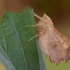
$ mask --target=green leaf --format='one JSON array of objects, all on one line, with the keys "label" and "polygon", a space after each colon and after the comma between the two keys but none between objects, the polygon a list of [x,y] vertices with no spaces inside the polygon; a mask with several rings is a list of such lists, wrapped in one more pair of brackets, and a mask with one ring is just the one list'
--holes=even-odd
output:
[{"label": "green leaf", "polygon": [[16,70],[13,65],[10,61],[8,57],[5,53],[3,49],[0,47],[0,63],[2,63],[5,69],[6,70]]},{"label": "green leaf", "polygon": [[34,20],[33,13],[32,9],[31,9],[27,7],[23,12],[15,14],[16,13],[13,13],[5,12],[2,18],[2,21],[0,25],[0,44],[6,53],[10,60],[10,61],[14,66],[16,70],[40,70],[39,59],[37,51],[37,47],[35,39],[33,39],[33,40],[29,42],[28,40],[32,37],[36,35],[35,34],[34,28],[31,27],[25,28],[26,25],[30,25],[34,24]]},{"label": "green leaf", "polygon": [[44,62],[43,56],[39,45],[38,43],[38,39],[37,41],[37,44],[39,57],[40,66],[40,70],[46,70],[46,68]]}]

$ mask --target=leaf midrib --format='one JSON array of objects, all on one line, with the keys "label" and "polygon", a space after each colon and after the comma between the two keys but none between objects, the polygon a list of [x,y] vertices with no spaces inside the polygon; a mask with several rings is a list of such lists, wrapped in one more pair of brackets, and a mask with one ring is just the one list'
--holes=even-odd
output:
[{"label": "leaf midrib", "polygon": [[18,33],[13,20],[10,15],[11,14],[8,14],[12,22],[16,33],[21,46],[22,51],[24,58],[26,69],[27,70],[26,60],[25,57],[24,52],[22,46]]}]

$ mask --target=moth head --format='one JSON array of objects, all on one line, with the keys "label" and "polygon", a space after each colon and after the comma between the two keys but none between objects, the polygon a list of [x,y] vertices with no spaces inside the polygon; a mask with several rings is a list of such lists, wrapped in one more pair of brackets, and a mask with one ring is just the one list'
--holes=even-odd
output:
[{"label": "moth head", "polygon": [[44,13],[43,17],[41,17],[45,20],[46,24],[52,27],[53,27],[53,23],[49,16],[48,16]]},{"label": "moth head", "polygon": [[45,32],[47,30],[48,31],[53,28],[53,24],[51,19],[49,18],[51,17],[49,17],[44,13],[43,17],[41,18],[38,24],[40,26],[37,27],[37,31],[40,32]]}]

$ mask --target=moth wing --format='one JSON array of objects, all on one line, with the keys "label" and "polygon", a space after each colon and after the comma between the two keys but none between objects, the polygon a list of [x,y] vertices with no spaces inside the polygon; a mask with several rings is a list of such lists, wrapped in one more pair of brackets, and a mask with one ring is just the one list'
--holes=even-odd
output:
[{"label": "moth wing", "polygon": [[66,44],[68,44],[68,46],[64,46],[64,48],[65,48],[67,52],[66,51],[65,62],[68,62],[70,59],[70,40],[65,36],[55,29],[54,29],[57,34],[63,39]]},{"label": "moth wing", "polygon": [[[68,46],[64,46],[65,49],[70,47],[70,41],[67,37],[62,34],[57,30],[54,28],[54,30],[64,41],[64,42],[68,44]],[[43,18],[43,19],[48,20],[51,22],[53,21],[44,13]],[[53,24],[53,23],[52,22],[52,24]]]},{"label": "moth wing", "polygon": [[66,48],[66,49],[70,47],[70,41],[68,38],[61,33],[55,29],[54,28],[55,31],[65,42],[66,43],[69,45],[68,47],[63,47]]},{"label": "moth wing", "polygon": [[61,61],[65,59],[64,57],[65,57],[67,50],[66,52],[66,48],[65,50],[61,41],[59,41],[59,39],[56,33],[54,31],[53,33],[47,34],[46,34],[39,36],[39,42],[41,49],[45,56],[47,56],[50,60],[52,62],[57,64]]}]

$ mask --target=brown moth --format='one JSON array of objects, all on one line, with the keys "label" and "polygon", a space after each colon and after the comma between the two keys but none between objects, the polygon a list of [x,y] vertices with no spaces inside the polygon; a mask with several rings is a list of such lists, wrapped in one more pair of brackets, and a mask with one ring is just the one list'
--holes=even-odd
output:
[{"label": "brown moth", "polygon": [[39,23],[38,23],[36,28],[37,32],[37,35],[39,35],[38,38],[39,43],[41,50],[46,57],[48,57],[51,62],[57,64],[57,66],[59,62],[62,61],[68,62],[70,59],[70,41],[63,35],[58,31],[56,30],[51,19],[45,14],[44,14],[42,18],[35,14],[33,15],[38,18],[39,19],[40,19]]}]

